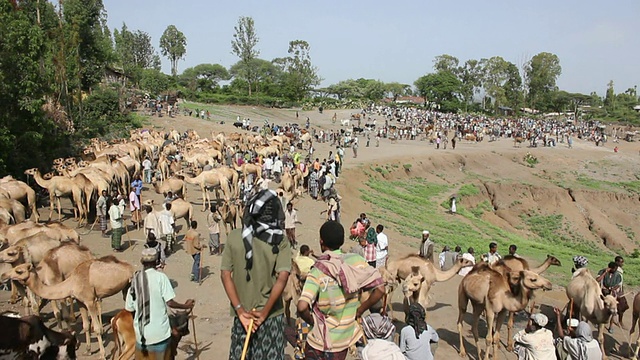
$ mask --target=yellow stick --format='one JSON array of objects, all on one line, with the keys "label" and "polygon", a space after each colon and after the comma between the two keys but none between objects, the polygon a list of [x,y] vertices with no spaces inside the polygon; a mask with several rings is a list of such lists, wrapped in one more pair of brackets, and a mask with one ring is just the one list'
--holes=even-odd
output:
[{"label": "yellow stick", "polygon": [[[253,318],[250,322],[244,344],[243,349],[241,356],[241,360],[245,360],[245,359],[247,352],[251,334],[253,329],[254,322]],[[254,311],[255,311],[255,309],[251,310]]]}]

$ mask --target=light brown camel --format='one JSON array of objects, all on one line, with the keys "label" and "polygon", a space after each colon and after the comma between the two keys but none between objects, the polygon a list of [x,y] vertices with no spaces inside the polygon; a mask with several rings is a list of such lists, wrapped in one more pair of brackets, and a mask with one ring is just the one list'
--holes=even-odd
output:
[{"label": "light brown camel", "polygon": [[238,217],[242,218],[242,214],[239,211],[239,205],[234,202],[227,201],[223,201],[221,206],[218,209],[219,212],[225,227],[225,231],[228,236],[230,230],[236,229],[236,223]]},{"label": "light brown camel", "polygon": [[475,266],[463,279],[459,286],[458,297],[459,316],[457,322],[460,345],[459,349],[461,357],[467,357],[463,339],[463,321],[467,306],[470,300],[473,308],[473,320],[472,329],[479,360],[480,352],[478,344],[478,322],[481,313],[485,310],[487,325],[486,349],[484,359],[489,360],[489,347],[492,347],[494,358],[497,358],[497,347],[500,336],[499,332],[508,311],[515,312],[525,309],[534,289],[540,289],[550,290],[552,286],[548,280],[539,275],[527,270],[516,272],[510,272],[507,279],[499,272],[490,268],[485,262]]},{"label": "light brown camel", "polygon": [[[176,221],[181,218],[185,220],[187,224],[187,228],[189,229],[192,218],[193,212],[193,208],[192,204],[183,199],[179,198],[171,201],[171,211],[174,216],[174,220]],[[148,199],[143,202],[144,206],[149,206],[155,211],[153,207],[154,203],[154,199]]]},{"label": "light brown camel", "polygon": [[187,189],[185,183],[182,179],[175,177],[171,177],[166,179],[161,183],[154,181],[152,184],[156,193],[166,196],[169,191],[176,195],[186,198]]},{"label": "light brown camel", "polygon": [[[552,265],[557,266],[561,266],[561,262],[555,257],[551,255],[548,255],[544,262],[536,268],[530,269],[528,262],[524,258],[508,255],[507,255],[497,263],[492,266],[493,269],[499,271],[506,277],[508,271],[514,271],[529,270],[537,274],[540,274],[547,270]],[[511,337],[514,321],[514,313],[510,312],[507,324],[507,338],[508,340],[507,351],[512,351],[515,344],[512,335]],[[530,305],[530,313],[533,313],[535,303],[535,299],[533,296]]]},{"label": "light brown camel", "polygon": [[4,177],[0,182],[0,187],[9,198],[17,200],[30,209],[30,215],[33,215],[36,222],[39,222],[39,213],[37,209],[36,199],[36,195],[34,190],[24,182],[13,179],[14,178]]},{"label": "light brown camel", "polygon": [[[634,297],[632,309],[632,321],[630,330],[629,335],[630,340],[632,335],[635,331],[636,325],[640,326],[638,322],[640,319],[640,291]],[[640,349],[640,331],[635,343],[635,350],[632,354],[632,348],[630,343],[630,350],[629,357],[634,360],[637,360],[638,356],[638,353]],[[628,341],[631,343],[631,340]]]},{"label": "light brown camel", "polygon": [[12,216],[16,223],[20,223],[26,220],[26,211],[24,205],[20,202],[16,200],[8,198],[0,198],[0,206],[8,211]]},{"label": "light brown camel", "polygon": [[[83,190],[73,179],[61,176],[55,176],[49,180],[45,180],[37,168],[33,168],[25,171],[25,174],[34,176],[34,180],[42,187],[47,189],[49,193],[50,209],[49,219],[51,219],[54,211],[54,205],[57,201],[57,207],[59,216],[58,220],[61,221],[61,208],[60,197],[70,197],[78,209],[80,220],[85,215],[84,211]],[[76,212],[74,207],[74,213]]]},{"label": "light brown camel", "polygon": [[240,190],[238,184],[239,176],[238,172],[234,169],[228,166],[221,166],[215,169],[215,170],[222,174],[227,178],[233,198],[239,198],[239,192]]},{"label": "light brown camel", "polygon": [[617,315],[617,307],[618,303],[615,297],[610,295],[604,296],[598,283],[587,268],[582,268],[575,271],[571,280],[567,286],[566,291],[569,301],[573,300],[573,305],[576,310],[574,317],[592,322],[598,329],[598,338],[603,356],[603,359],[607,359],[604,347],[604,332],[605,324],[609,323],[613,315],[614,319]]},{"label": "light brown camel", "polygon": [[8,226],[0,226],[0,245],[4,246],[7,244],[11,245],[23,238],[28,237],[41,232],[50,238],[60,241],[72,241],[76,243],[80,243],[80,237],[76,230],[68,227],[61,223],[53,223],[41,224],[31,221],[27,221],[22,223]]},{"label": "light brown camel", "polygon": [[90,323],[87,315],[88,311],[94,331],[98,339],[101,360],[105,358],[105,351],[102,339],[102,332],[103,328],[101,317],[102,313],[101,300],[121,292],[125,293],[129,286],[134,270],[133,266],[128,263],[120,261],[113,256],[106,256],[99,259],[94,259],[86,261],[77,266],[63,282],[49,286],[43,284],[34,267],[30,264],[23,264],[15,267],[9,272],[2,275],[3,279],[17,280],[25,284],[37,295],[45,299],[54,300],[61,300],[71,296],[81,304],[80,310],[83,322],[83,329],[86,335],[86,355],[90,355],[91,351],[90,330]]},{"label": "light brown camel", "polygon": [[246,186],[248,184],[247,179],[248,179],[247,174],[254,174],[253,184],[257,183],[258,179],[262,178],[262,167],[259,165],[251,163],[244,163],[239,166],[234,158],[232,161],[234,169],[242,173],[245,185]]},{"label": "light brown camel", "polygon": [[405,314],[407,314],[409,310],[409,306],[414,303],[424,304],[428,304],[428,299],[421,299],[419,298],[421,291],[422,285],[425,279],[420,273],[420,266],[414,266],[411,273],[401,282],[402,291],[404,296],[403,307]]},{"label": "light brown camel", "polygon": [[[457,259],[452,268],[446,271],[442,271],[436,268],[432,263],[427,261],[418,255],[409,255],[399,259],[391,259],[386,262],[384,275],[385,277],[385,282],[395,282],[406,279],[412,273],[414,267],[420,268],[420,274],[424,277],[424,281],[421,287],[417,298],[421,299],[421,304],[426,310],[428,303],[428,294],[431,287],[435,282],[441,282],[446,281],[455,276],[462,267],[471,266],[474,264],[470,261],[462,258]],[[389,314],[393,318],[392,309]]]},{"label": "light brown camel", "polygon": [[281,177],[281,188],[286,192],[290,194],[296,194],[297,184],[292,174],[291,171],[284,171]]},{"label": "light brown camel", "polygon": [[210,206],[211,201],[209,193],[209,189],[222,189],[225,202],[230,200],[230,193],[229,182],[225,176],[215,170],[211,170],[209,171],[204,171],[195,177],[189,177],[184,171],[180,171],[177,175],[183,176],[185,182],[191,184],[195,184],[199,186],[202,192],[203,206],[203,211],[207,210],[207,204]]},{"label": "light brown camel", "polygon": [[282,295],[282,299],[284,304],[285,316],[287,324],[292,325],[291,320],[290,309],[291,303],[297,304],[299,298],[301,294],[303,283],[304,285],[305,278],[303,278],[300,270],[296,263],[293,259],[291,262],[291,271],[284,289]]}]

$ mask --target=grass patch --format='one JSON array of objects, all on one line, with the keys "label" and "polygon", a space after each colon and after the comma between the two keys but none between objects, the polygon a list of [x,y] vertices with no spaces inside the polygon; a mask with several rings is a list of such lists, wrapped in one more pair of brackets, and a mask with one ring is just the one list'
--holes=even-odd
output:
[{"label": "grass patch", "polygon": [[[446,245],[453,246],[459,245],[465,249],[471,246],[475,248],[478,256],[487,251],[489,242],[494,241],[499,244],[499,251],[505,253],[510,244],[518,245],[521,254],[530,259],[533,266],[540,264],[548,254],[554,255],[563,262],[563,267],[551,267],[545,274],[554,284],[565,285],[569,281],[573,255],[583,255],[588,257],[590,269],[595,272],[605,267],[617,255],[612,251],[603,249],[580,237],[562,215],[549,215],[535,214],[522,217],[524,225],[535,235],[525,236],[502,229],[481,218],[486,211],[493,211],[489,201],[484,201],[472,208],[465,207],[464,201],[458,202],[457,215],[450,215],[443,209],[448,209],[449,204],[448,200],[441,201],[445,195],[456,190],[453,186],[431,183],[421,178],[413,178],[401,181],[389,181],[382,179],[369,178],[361,190],[361,198],[372,205],[372,209],[367,212],[386,226],[393,228],[400,233],[416,240],[407,244],[417,250],[420,244],[420,233],[425,229],[430,231],[438,247]],[[640,259],[629,256],[625,264],[625,283],[631,286],[640,284]],[[479,188],[472,184],[465,184],[459,188],[457,192],[460,198],[480,194]]]},{"label": "grass patch", "polygon": [[404,164],[403,167],[406,171],[410,171],[412,167],[412,164],[411,164],[407,163],[409,164]]}]

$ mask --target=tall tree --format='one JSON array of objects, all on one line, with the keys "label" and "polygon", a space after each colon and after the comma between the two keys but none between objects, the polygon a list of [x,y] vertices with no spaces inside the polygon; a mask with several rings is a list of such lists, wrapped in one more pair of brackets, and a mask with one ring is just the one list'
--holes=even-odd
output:
[{"label": "tall tree", "polygon": [[536,108],[543,99],[544,96],[557,88],[556,85],[557,78],[561,75],[562,70],[558,56],[554,54],[546,52],[542,52],[532,57],[530,61],[525,66],[526,83],[528,88],[527,99],[530,106]]},{"label": "tall tree", "polygon": [[616,97],[614,87],[614,83],[611,79],[607,85],[606,97],[605,95],[604,106],[609,110],[615,110],[616,104]]},{"label": "tall tree", "polygon": [[459,78],[462,83],[461,94],[466,105],[470,104],[473,100],[474,95],[479,92],[482,86],[483,65],[480,61],[473,59],[468,59],[460,69],[459,74]]},{"label": "tall tree", "polygon": [[185,56],[186,50],[187,40],[184,34],[173,25],[169,25],[160,38],[160,46],[162,55],[170,59],[172,76],[177,76],[177,62]]},{"label": "tall tree", "polygon": [[255,31],[255,26],[253,18],[242,16],[238,20],[237,24],[234,28],[235,32],[231,41],[232,49],[232,53],[239,57],[243,66],[238,68],[237,75],[248,83],[248,91],[250,97],[252,93],[252,85],[255,83],[256,64],[253,60],[259,56],[259,52],[256,48],[259,39]]},{"label": "tall tree", "polygon": [[443,111],[451,112],[458,110],[460,105],[459,98],[462,84],[456,76],[450,72],[446,71],[428,74],[423,76],[416,80],[414,84],[416,87],[420,96],[424,97],[426,101],[432,102],[438,104]]},{"label": "tall tree", "polygon": [[138,30],[134,32],[129,31],[125,23],[123,23],[122,29],[114,29],[115,50],[119,63],[126,74],[132,78],[137,85],[139,82],[143,69],[153,68],[160,69],[160,59],[151,42],[151,38],[148,33]]},{"label": "tall tree", "polygon": [[199,64],[199,65],[184,70],[179,79],[179,84],[185,86],[191,91],[212,92],[216,90],[219,86],[218,84],[220,80],[228,80],[230,77],[229,73],[225,67],[219,64]]},{"label": "tall tree", "polygon": [[433,63],[434,61],[434,70],[437,72],[449,72],[457,76],[460,70],[459,67],[459,59],[451,55],[444,54],[435,57]]},{"label": "tall tree", "polygon": [[274,62],[283,68],[284,74],[283,83],[285,95],[294,100],[300,100],[304,98],[312,88],[320,83],[320,78],[317,73],[317,68],[312,64],[310,54],[310,45],[305,40],[294,40],[289,43],[288,57],[284,58],[275,59]]}]

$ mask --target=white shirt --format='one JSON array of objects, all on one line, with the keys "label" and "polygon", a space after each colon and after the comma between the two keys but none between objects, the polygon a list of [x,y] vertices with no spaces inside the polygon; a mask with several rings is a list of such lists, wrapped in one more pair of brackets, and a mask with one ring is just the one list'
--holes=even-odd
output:
[{"label": "white shirt", "polygon": [[271,170],[273,167],[273,161],[272,159],[267,157],[267,158],[264,159],[264,168],[267,170]]},{"label": "white shirt", "polygon": [[[464,267],[459,270],[458,275],[465,276],[470,272],[473,267],[474,266],[467,266],[469,267]],[[462,258],[470,261],[474,264],[475,264],[475,259],[473,255],[469,253],[464,253],[462,256]]]},{"label": "white shirt", "polygon": [[376,256],[376,260],[380,260],[385,258],[387,256],[388,252],[387,248],[388,246],[388,239],[387,235],[382,232],[381,232],[377,234]]},{"label": "white shirt", "polygon": [[159,219],[161,226],[162,231],[162,235],[169,235],[173,234],[173,226],[175,222],[174,216],[172,212],[167,210],[162,210],[160,213]]},{"label": "white shirt", "polygon": [[526,333],[523,329],[514,336],[515,341],[519,347],[518,354],[518,360],[524,360],[534,359],[537,360],[556,360],[557,358],[555,352],[554,340],[552,332],[546,328],[542,328],[532,333]]},{"label": "white shirt", "polygon": [[281,160],[279,159],[273,163],[273,172],[277,173],[281,173],[283,168],[283,164]]},{"label": "white shirt", "polygon": [[149,159],[145,159],[142,163],[143,166],[145,170],[150,170],[152,166],[152,164],[150,160]]}]

